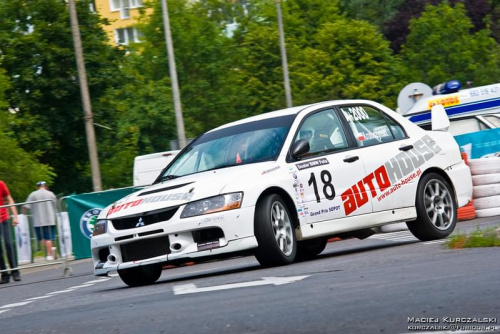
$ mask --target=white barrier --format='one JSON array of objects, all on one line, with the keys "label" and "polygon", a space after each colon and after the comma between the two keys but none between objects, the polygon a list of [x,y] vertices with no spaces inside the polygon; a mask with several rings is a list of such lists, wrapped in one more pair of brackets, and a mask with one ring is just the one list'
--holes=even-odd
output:
[{"label": "white barrier", "polygon": [[71,236],[70,223],[69,219],[68,212],[62,212],[57,214],[57,224],[59,239],[59,245],[60,255],[63,257],[72,256],[72,245]]},{"label": "white barrier", "polygon": [[23,264],[30,263],[32,260],[30,232],[30,228],[27,216],[23,214],[18,214],[18,224],[15,228],[15,234],[17,249],[17,256],[19,264]]}]

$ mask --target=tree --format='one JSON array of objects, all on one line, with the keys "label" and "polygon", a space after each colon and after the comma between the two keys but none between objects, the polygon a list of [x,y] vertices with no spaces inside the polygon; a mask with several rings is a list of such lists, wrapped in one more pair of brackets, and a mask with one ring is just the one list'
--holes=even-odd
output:
[{"label": "tree", "polygon": [[[401,3],[396,14],[385,25],[382,31],[386,37],[391,43],[391,48],[397,53],[399,53],[403,44],[405,44],[408,35],[410,31],[409,28],[410,20],[419,18],[422,14],[427,4],[432,5],[436,5],[444,1],[453,5],[456,3],[464,3],[467,11],[467,15],[471,18],[474,26],[469,28],[474,32],[481,30],[485,28],[485,19],[492,10],[494,4],[489,5],[487,0],[413,0],[410,5],[408,2]],[[446,29],[452,32],[457,27],[450,25]],[[498,19],[494,17],[493,22],[498,22]]]},{"label": "tree", "polygon": [[[102,145],[107,148],[106,152],[101,152],[102,161],[103,187],[111,187],[129,186],[132,182],[132,165],[135,156],[172,149],[169,141],[177,139],[169,70],[164,36],[161,4],[159,0],[148,2],[138,27],[142,34],[140,44],[126,46],[127,56],[121,59],[119,63],[120,72],[116,74],[116,80],[122,84],[108,90],[100,100],[100,107],[115,111],[108,117],[108,123],[113,124],[113,131],[100,130]],[[224,1],[212,0],[195,2],[183,0],[169,0],[168,5],[180,89],[184,120],[187,136],[191,138],[222,124],[247,116],[246,106],[248,99],[242,84],[240,72],[235,66],[235,54],[230,38],[225,32],[227,23],[232,21],[232,16],[238,8],[234,8]]]},{"label": "tree", "polygon": [[0,157],[0,180],[6,182],[13,197],[18,202],[22,202],[26,199],[28,194],[35,189],[36,181],[45,180],[50,184],[55,175],[50,167],[39,163],[34,155],[28,153],[21,148],[13,137],[13,133],[10,130],[8,124],[12,122],[13,115],[7,114],[8,104],[5,99],[5,92],[10,86],[4,70],[0,68],[0,111],[0,146],[2,150]]},{"label": "tree", "polygon": [[365,21],[346,19],[339,19],[332,23],[327,23],[317,33],[314,38],[317,46],[305,49],[302,60],[293,63],[293,71],[298,75],[296,79],[297,90],[296,99],[302,103],[311,103],[317,101],[333,99],[347,99],[360,98],[376,100],[389,105],[394,105],[393,97],[395,92],[397,80],[395,69],[398,65],[393,57],[388,43],[374,26]]},{"label": "tree", "polygon": [[[462,4],[458,3],[453,7],[446,2],[435,6],[427,5],[425,11],[421,17],[410,22],[410,33],[404,46],[402,52],[403,61],[407,69],[408,82],[419,81],[434,85],[453,79],[458,79],[464,82],[472,79],[476,85],[489,84],[498,80],[500,67],[498,45],[487,30],[482,30],[475,33],[471,32],[473,26]],[[449,29],[450,25],[455,29]]]},{"label": "tree", "polygon": [[[234,65],[234,54],[230,39],[225,33],[225,19],[220,18],[220,9],[226,8],[225,2],[219,2],[220,7],[214,7],[217,2],[196,2],[185,0],[170,0],[168,4],[172,35],[183,109],[187,134],[191,137],[196,136],[219,125],[242,117],[242,102],[246,94],[239,85],[241,81],[239,71]],[[144,35],[144,42],[141,46],[142,51],[137,56],[144,60],[140,66],[140,72],[153,81],[164,85],[165,89],[170,89],[170,82],[164,79],[169,77],[160,1],[152,1],[150,5],[154,11],[140,27]]]},{"label": "tree", "polygon": [[[365,21],[348,19],[341,16],[337,1],[319,1],[289,0],[282,3],[285,32],[293,99],[295,105],[311,103],[324,100],[346,98],[371,98],[384,102],[392,102],[391,94],[395,94],[395,86],[396,78],[391,77],[391,70],[397,67],[387,42],[372,24]],[[251,13],[255,20],[245,23],[235,35],[241,62],[238,66],[246,77],[246,86],[251,93],[253,112],[258,113],[278,109],[284,106],[283,82],[274,1],[267,1],[254,9],[260,13]]]},{"label": "tree", "polygon": [[[248,104],[249,114],[257,114],[283,108],[286,104],[283,81],[283,75],[275,4],[274,0],[252,1],[250,8],[245,18],[240,19],[241,23],[234,35],[235,51],[238,55],[236,65],[243,77],[243,89],[249,93]],[[324,24],[340,18],[338,1],[307,0],[290,0],[281,2],[283,20],[293,102],[297,105],[296,95],[301,87],[296,85],[299,73],[295,73],[294,62],[301,58],[302,50],[307,47],[312,47],[317,43],[313,37]]]},{"label": "tree", "polygon": [[120,87],[109,89],[106,94],[101,100],[101,106],[114,111],[107,123],[112,124],[112,130],[100,130],[99,134],[102,141],[101,147],[107,147],[100,152],[102,159],[101,167],[103,179],[103,188],[118,187],[124,187],[132,185],[132,176],[134,157],[138,155],[169,150],[170,146],[170,139],[176,138],[174,114],[168,77],[161,80],[150,80],[139,72],[135,66],[139,66],[134,60],[140,63],[143,58],[139,56],[132,56],[123,62],[120,81],[124,83]]},{"label": "tree", "polygon": [[[376,26],[380,32],[384,32],[385,25],[395,17],[399,12],[399,8],[405,1],[403,0],[340,0],[340,7],[343,13],[345,13],[349,18],[359,20],[364,20]],[[410,4],[406,3],[403,8],[413,7],[413,3]]]},{"label": "tree", "polygon": [[[66,2],[58,0],[14,0],[0,2],[0,45],[2,45],[2,63],[12,83],[12,88],[5,93],[10,106],[19,108],[11,127],[20,145],[27,151],[36,155],[43,164],[50,164],[58,175],[52,189],[59,193],[82,192],[91,190],[91,184],[82,110],[68,10]],[[108,44],[106,35],[100,26],[101,21],[97,14],[89,12],[89,0],[77,1],[80,26],[91,95],[93,100],[96,123],[106,123],[107,115],[113,110],[99,109],[98,99],[108,87],[112,85],[117,69],[114,60],[122,55]]]}]

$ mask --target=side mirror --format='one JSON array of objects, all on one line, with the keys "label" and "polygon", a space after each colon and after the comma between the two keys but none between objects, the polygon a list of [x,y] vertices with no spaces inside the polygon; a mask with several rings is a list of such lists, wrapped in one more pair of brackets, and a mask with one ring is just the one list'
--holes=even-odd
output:
[{"label": "side mirror", "polygon": [[293,144],[291,154],[293,158],[298,159],[299,159],[304,156],[304,155],[310,151],[310,146],[308,141],[304,139],[300,139]]},{"label": "side mirror", "polygon": [[442,131],[446,132],[450,126],[450,122],[445,110],[445,108],[441,105],[434,105],[431,110],[432,130],[435,131]]}]

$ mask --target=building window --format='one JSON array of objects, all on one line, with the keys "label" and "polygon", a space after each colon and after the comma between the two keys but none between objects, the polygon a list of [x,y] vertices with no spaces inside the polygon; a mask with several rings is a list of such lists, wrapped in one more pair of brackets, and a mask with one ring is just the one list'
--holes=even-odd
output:
[{"label": "building window", "polygon": [[134,27],[130,27],[128,28],[115,29],[115,41],[117,45],[127,45],[131,43],[136,43],[140,42],[141,33],[135,28]]},{"label": "building window", "polygon": [[130,18],[130,9],[138,8],[143,6],[143,0],[110,0],[110,7],[111,11],[120,11],[121,19],[126,19]]}]

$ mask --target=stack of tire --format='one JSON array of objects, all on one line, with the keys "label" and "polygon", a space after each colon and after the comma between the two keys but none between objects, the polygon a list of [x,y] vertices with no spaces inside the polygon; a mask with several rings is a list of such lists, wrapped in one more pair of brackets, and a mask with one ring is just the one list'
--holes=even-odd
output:
[{"label": "stack of tire", "polygon": [[473,195],[475,210],[477,217],[487,217],[500,215],[500,157],[489,157],[491,158],[472,159],[468,161],[471,170],[473,185]]},{"label": "stack of tire", "polygon": [[457,217],[458,221],[462,221],[475,219],[477,216],[477,214],[473,198],[470,203],[469,203],[465,206],[462,207],[457,210]]},{"label": "stack of tire", "polygon": [[[475,208],[473,198],[470,203],[469,203],[465,206],[458,209],[457,213],[457,217],[458,221],[471,220],[476,218],[476,210]],[[462,152],[461,154],[463,159],[468,166],[469,164],[468,157],[466,153]]]}]

